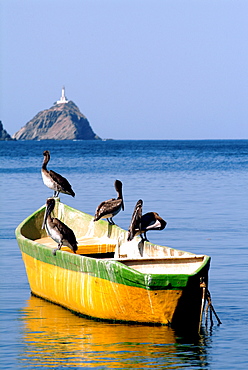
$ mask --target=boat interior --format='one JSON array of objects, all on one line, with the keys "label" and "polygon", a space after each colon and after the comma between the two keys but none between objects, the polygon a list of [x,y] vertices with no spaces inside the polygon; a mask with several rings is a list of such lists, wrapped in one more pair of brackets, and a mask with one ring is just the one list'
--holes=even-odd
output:
[{"label": "boat interior", "polygon": [[[177,273],[188,274],[194,273],[202,264],[206,256],[202,255],[197,255],[186,252],[182,252],[171,248],[158,246],[157,253],[154,255],[154,245],[151,249],[153,254],[149,253],[149,247],[144,249],[144,243],[135,241],[122,243],[120,247],[118,240],[105,237],[85,237],[77,239],[78,243],[78,247],[77,254],[88,257],[109,260],[114,260],[122,263],[129,267],[142,273],[157,274],[173,274]],[[57,244],[49,236],[34,240],[34,241],[55,250]],[[61,250],[66,252],[73,253],[67,246],[62,246]]]}]

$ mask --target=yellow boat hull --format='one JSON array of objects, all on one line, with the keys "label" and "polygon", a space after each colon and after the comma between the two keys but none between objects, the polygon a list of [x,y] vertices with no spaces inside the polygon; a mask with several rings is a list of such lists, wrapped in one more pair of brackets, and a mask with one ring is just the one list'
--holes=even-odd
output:
[{"label": "yellow boat hull", "polygon": [[39,261],[38,261],[24,253],[22,253],[30,286],[32,292],[36,295],[52,301],[80,314],[97,318],[112,320],[167,324],[171,323],[179,299],[183,291],[177,290],[156,290],[152,291],[111,282],[107,280],[68,270]]}]

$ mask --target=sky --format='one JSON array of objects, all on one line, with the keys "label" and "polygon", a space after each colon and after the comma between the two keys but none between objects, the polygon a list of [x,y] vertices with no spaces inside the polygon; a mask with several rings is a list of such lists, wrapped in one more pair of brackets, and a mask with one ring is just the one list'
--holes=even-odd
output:
[{"label": "sky", "polygon": [[64,85],[67,98],[73,101],[87,118],[95,133],[102,138],[125,139],[248,139],[248,0],[242,0],[66,0],[0,0],[0,118],[5,129],[12,135],[42,110],[50,108],[61,96],[61,90]]}]

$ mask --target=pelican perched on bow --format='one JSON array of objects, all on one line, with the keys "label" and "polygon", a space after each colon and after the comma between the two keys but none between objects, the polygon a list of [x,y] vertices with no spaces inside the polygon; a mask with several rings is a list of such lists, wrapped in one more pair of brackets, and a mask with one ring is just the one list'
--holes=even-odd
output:
[{"label": "pelican perched on bow", "polygon": [[117,192],[117,199],[113,198],[102,202],[97,208],[95,214],[94,221],[97,221],[102,218],[106,218],[110,224],[114,225],[115,224],[112,218],[119,213],[121,209],[124,210],[124,202],[122,192],[122,182],[118,180],[116,180],[114,184],[115,188]]},{"label": "pelican perched on bow", "polygon": [[58,196],[60,192],[66,194],[68,194],[74,197],[76,195],[75,194],[66,178],[65,178],[59,174],[51,170],[47,170],[47,165],[50,159],[50,152],[47,150],[43,152],[43,154],[44,158],[41,171],[43,181],[46,186],[51,189],[54,190],[54,197]]},{"label": "pelican perched on bow", "polygon": [[146,234],[148,230],[162,230],[164,229],[166,225],[166,221],[165,221],[155,212],[149,212],[143,215],[142,214],[142,208],[143,202],[140,198],[136,204],[128,231],[128,236],[127,240],[130,241],[137,235],[141,235],[142,241],[148,241]]},{"label": "pelican perched on bow", "polygon": [[63,222],[56,218],[52,218],[51,216],[51,212],[52,212],[55,206],[55,202],[54,198],[48,198],[46,202],[46,208],[43,221],[42,228],[43,229],[45,228],[48,235],[57,243],[58,243],[58,248],[53,250],[53,254],[56,255],[56,251],[61,249],[62,246],[68,246],[75,254],[77,250],[77,243],[76,238],[73,231],[66,225]]}]

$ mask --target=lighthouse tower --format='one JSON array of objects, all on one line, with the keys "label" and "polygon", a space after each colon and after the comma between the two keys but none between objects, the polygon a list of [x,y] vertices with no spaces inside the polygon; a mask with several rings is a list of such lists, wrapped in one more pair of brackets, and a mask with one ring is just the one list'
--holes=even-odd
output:
[{"label": "lighthouse tower", "polygon": [[68,100],[66,99],[65,92],[65,88],[63,85],[62,90],[62,94],[60,100],[57,101],[57,104],[61,104],[68,103]]}]

